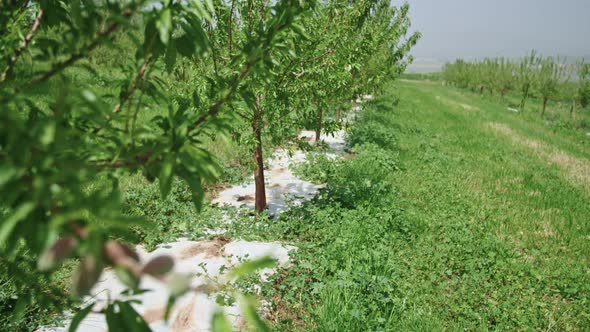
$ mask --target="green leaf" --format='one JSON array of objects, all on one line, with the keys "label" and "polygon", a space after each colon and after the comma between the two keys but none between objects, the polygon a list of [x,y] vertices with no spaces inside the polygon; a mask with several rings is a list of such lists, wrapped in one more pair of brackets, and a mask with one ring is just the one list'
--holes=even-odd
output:
[{"label": "green leaf", "polygon": [[92,308],[94,305],[94,303],[91,303],[91,304],[80,310],[73,316],[72,320],[68,329],[69,332],[75,332],[82,321],[90,312]]},{"label": "green leaf", "polygon": [[53,142],[55,137],[56,128],[55,123],[51,122],[44,125],[41,133],[40,140],[40,141],[43,146],[47,146]]},{"label": "green leaf", "polygon": [[81,0],[73,0],[72,2],[71,0],[70,11],[70,15],[72,19],[73,22],[80,28],[83,24],[83,18],[81,14],[82,10],[82,5],[80,1]]},{"label": "green leaf", "polygon": [[276,260],[270,256],[266,256],[255,260],[247,261],[243,263],[239,266],[235,268],[231,271],[230,275],[234,277],[240,278],[250,274],[260,269],[273,267],[276,266]]},{"label": "green leaf", "polygon": [[177,52],[181,55],[185,57],[191,57],[195,54],[196,46],[195,41],[187,34],[185,34],[180,37],[176,38],[175,39],[174,43],[176,46]]},{"label": "green leaf", "polygon": [[176,298],[184,294],[190,290],[191,284],[191,280],[190,276],[184,274],[176,273],[172,273],[167,279],[167,284],[169,288],[172,297]]},{"label": "green leaf", "polygon": [[177,57],[177,50],[176,46],[175,39],[174,39],[169,42],[166,52],[165,57],[165,59],[166,69],[169,74],[172,73]]},{"label": "green leaf", "polygon": [[173,157],[168,156],[165,160],[161,167],[160,172],[158,177],[159,181],[159,186],[161,194],[163,198],[167,197],[168,193],[170,192],[172,183],[174,166],[174,162]]},{"label": "green leaf", "polygon": [[141,315],[138,314],[128,302],[119,302],[120,314],[127,328],[126,332],[150,332],[151,330],[146,322]]},{"label": "green leaf", "polygon": [[139,284],[139,280],[138,279],[129,269],[123,267],[119,267],[119,266],[114,269],[115,273],[120,281],[128,287],[132,289],[137,289]]},{"label": "green leaf", "polygon": [[18,223],[24,219],[31,213],[35,206],[35,204],[31,202],[27,202],[22,204],[17,208],[15,212],[2,222],[0,226],[0,243],[5,244],[12,233],[15,227]]},{"label": "green leaf", "polygon": [[250,331],[265,332],[271,331],[267,325],[263,320],[258,313],[255,299],[249,296],[241,295],[240,298],[240,307],[244,316],[250,327]]},{"label": "green leaf", "polygon": [[186,181],[190,188],[192,192],[192,198],[196,209],[200,212],[202,208],[204,196],[204,192],[200,179],[196,177],[194,177],[189,174],[188,176],[184,177],[185,182]]},{"label": "green leaf", "polygon": [[[128,302],[116,301],[105,310],[105,314],[109,331],[141,332],[150,332],[151,330],[146,322],[133,308]],[[115,310],[116,307],[119,310]]]},{"label": "green leaf", "polygon": [[115,307],[118,303],[119,302],[115,302],[115,303],[108,306],[105,311],[105,317],[107,322],[108,330],[111,331],[126,331],[125,325],[122,321],[122,317],[121,316],[119,311],[119,313],[115,312]]},{"label": "green leaf", "polygon": [[168,300],[167,303],[165,311],[164,319],[166,322],[169,318],[173,307],[176,302],[176,296],[173,296],[171,295]]},{"label": "green leaf", "polygon": [[231,326],[227,318],[221,310],[217,310],[214,314],[212,318],[212,332],[230,332],[232,331]]},{"label": "green leaf", "polygon": [[22,320],[26,312],[27,307],[29,306],[31,302],[31,298],[28,296],[24,295],[19,297],[12,313],[12,317],[11,317],[10,321],[14,323],[18,322]]},{"label": "green leaf", "polygon": [[215,11],[215,8],[212,0],[206,0],[204,1],[206,6],[207,6],[207,10],[212,13],[216,12]]},{"label": "green leaf", "polygon": [[3,163],[0,167],[0,186],[2,186],[8,182],[13,179],[13,178],[17,173],[16,169],[11,166],[7,164]]},{"label": "green leaf", "polygon": [[163,44],[168,44],[169,38],[171,34],[172,24],[172,18],[171,11],[168,7],[162,11],[162,12],[156,23],[156,26],[159,32],[159,37]]},{"label": "green leaf", "polygon": [[86,89],[81,92],[82,96],[86,101],[90,103],[94,103],[97,101],[97,97],[96,96],[92,91]]},{"label": "green leaf", "polygon": [[292,22],[291,27],[293,30],[294,31],[306,39],[308,39],[310,38],[308,34],[306,32],[305,28],[301,25],[297,23],[293,23]]}]

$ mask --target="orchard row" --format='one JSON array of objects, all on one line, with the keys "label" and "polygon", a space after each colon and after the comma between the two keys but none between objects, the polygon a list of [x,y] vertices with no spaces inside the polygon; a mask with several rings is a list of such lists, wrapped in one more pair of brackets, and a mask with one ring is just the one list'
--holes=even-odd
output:
[{"label": "orchard row", "polygon": [[[81,259],[72,288],[76,297],[86,296],[105,267],[114,266],[133,292],[144,274],[165,278],[169,268],[156,262],[141,263],[124,245],[111,239],[129,237],[131,227],[149,228],[145,221],[123,214],[121,179],[140,172],[150,181],[157,180],[163,198],[170,192],[174,178],[181,178],[190,188],[197,208],[203,203],[205,185],[216,180],[221,170],[208,143],[213,139],[235,140],[250,149],[256,185],[256,210],[259,214],[266,208],[263,145],[290,140],[302,126],[313,127],[318,136],[339,126],[339,109],[358,94],[378,91],[383,83],[401,74],[410,60],[408,53],[420,36],[409,32],[408,4],[396,8],[387,0],[370,1],[232,0],[144,1],[146,0],[0,1],[0,138],[0,241],[4,267],[9,270],[16,287],[32,295],[16,299],[15,321],[23,317],[31,305],[49,305],[48,297],[60,298],[40,288],[38,280],[52,280],[52,273],[68,256]],[[127,303],[115,302],[104,310],[110,318],[132,330],[143,324]],[[79,78],[89,76],[97,83],[91,85]],[[37,270],[27,264],[29,258],[37,262]],[[116,84],[103,78],[109,75],[117,77]],[[88,306],[74,322],[90,310]]]},{"label": "orchard row", "polygon": [[569,63],[562,59],[551,57],[542,57],[533,51],[525,58],[518,60],[512,60],[504,58],[488,58],[481,61],[468,62],[460,60],[445,65],[443,74],[445,81],[462,88],[468,88],[482,94],[486,92],[504,97],[507,93],[512,92],[519,94],[520,98],[520,109],[524,109],[528,99],[532,96],[536,96],[542,99],[542,115],[544,115],[549,101],[565,101],[571,105],[570,111],[573,118],[577,108],[585,109],[590,103],[590,64],[581,60],[574,64]]}]

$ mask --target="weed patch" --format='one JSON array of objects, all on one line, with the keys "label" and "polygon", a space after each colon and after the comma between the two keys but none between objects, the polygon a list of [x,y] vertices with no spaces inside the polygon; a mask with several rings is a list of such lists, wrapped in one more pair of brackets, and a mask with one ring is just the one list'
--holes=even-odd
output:
[{"label": "weed patch", "polygon": [[398,106],[384,98],[379,98],[364,110],[350,134],[351,157],[337,162],[311,156],[300,173],[317,180],[326,180],[326,186],[315,199],[285,213],[276,221],[263,220],[249,236],[263,236],[260,230],[296,245],[299,249],[294,255],[294,264],[275,276],[277,283],[265,287],[262,292],[273,301],[270,316],[276,331],[343,331],[544,330],[586,330],[590,325],[590,318],[587,313],[590,280],[587,273],[589,247],[587,241],[589,231],[584,218],[590,213],[583,193],[554,173],[547,161],[522,154],[520,149],[485,130],[487,102],[463,96],[464,102],[482,110],[477,116],[437,101],[435,95],[448,96],[448,87],[417,83],[405,83],[391,90],[402,95]]}]

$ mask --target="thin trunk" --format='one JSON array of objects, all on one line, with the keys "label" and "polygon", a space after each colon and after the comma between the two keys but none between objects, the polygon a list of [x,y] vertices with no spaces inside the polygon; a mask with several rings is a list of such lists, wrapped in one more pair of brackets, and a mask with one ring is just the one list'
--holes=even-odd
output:
[{"label": "thin trunk", "polygon": [[543,105],[542,114],[540,115],[544,116],[545,113],[548,100],[547,96],[546,98],[545,96],[543,99]]},{"label": "thin trunk", "polygon": [[321,107],[318,111],[317,117],[317,121],[315,133],[315,141],[318,142],[320,141],[321,136],[322,124],[323,110]]},{"label": "thin trunk", "polygon": [[341,105],[338,105],[336,109],[336,121],[339,122],[340,122],[341,116]]},{"label": "thin trunk", "polygon": [[265,190],[264,171],[264,167],[261,136],[262,118],[262,111],[259,104],[259,98],[256,102],[256,107],[254,111],[254,116],[252,124],[253,133],[256,141],[256,146],[254,151],[255,173],[254,171],[255,183],[255,209],[257,213],[262,213],[267,206]]},{"label": "thin trunk", "polygon": [[486,87],[482,86],[480,88],[480,95],[483,95],[485,88]]},{"label": "thin trunk", "polygon": [[572,104],[570,112],[571,113],[572,123],[575,124],[576,120],[576,104],[575,100]]},{"label": "thin trunk", "polygon": [[523,92],[523,96],[521,102],[521,106],[520,104],[521,111],[524,111],[525,103],[526,105],[526,100],[528,97],[528,93],[529,89],[527,88],[525,88]]}]

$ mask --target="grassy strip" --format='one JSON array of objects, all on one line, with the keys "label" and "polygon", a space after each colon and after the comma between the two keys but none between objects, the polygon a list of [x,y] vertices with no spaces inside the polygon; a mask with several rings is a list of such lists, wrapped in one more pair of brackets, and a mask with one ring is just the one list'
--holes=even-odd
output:
[{"label": "grassy strip", "polygon": [[[280,238],[297,244],[296,264],[278,276],[274,287],[267,287],[265,294],[275,300],[271,317],[277,330],[362,331],[420,330],[538,330],[542,329],[583,330],[590,328],[589,304],[590,276],[588,269],[590,253],[589,194],[582,185],[571,183],[562,167],[490,128],[489,123],[502,123],[522,135],[560,149],[562,145],[553,143],[554,135],[565,143],[577,134],[556,132],[542,137],[531,134],[544,126],[543,120],[508,113],[503,106],[475,95],[428,83],[402,82],[369,107],[351,133],[355,157],[328,165],[322,158],[311,158],[317,167],[330,170],[319,174],[310,166],[300,168],[312,179],[327,178],[327,188],[313,201],[283,215],[278,221],[257,227],[247,236],[255,238]],[[583,158],[583,144],[563,151]],[[395,106],[394,93],[400,96],[399,106]]]}]

